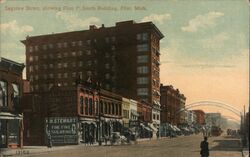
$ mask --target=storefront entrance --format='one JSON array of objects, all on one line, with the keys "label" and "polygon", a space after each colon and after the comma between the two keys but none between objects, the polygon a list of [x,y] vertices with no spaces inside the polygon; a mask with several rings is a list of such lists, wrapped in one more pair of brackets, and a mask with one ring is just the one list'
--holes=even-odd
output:
[{"label": "storefront entrance", "polygon": [[7,120],[0,120],[0,148],[6,148],[7,146],[7,139],[6,141],[7,137],[7,126],[6,128],[7,124]]},{"label": "storefront entrance", "polygon": [[20,147],[20,120],[18,119],[1,119],[0,122],[0,147],[3,148],[11,147],[13,148]]}]

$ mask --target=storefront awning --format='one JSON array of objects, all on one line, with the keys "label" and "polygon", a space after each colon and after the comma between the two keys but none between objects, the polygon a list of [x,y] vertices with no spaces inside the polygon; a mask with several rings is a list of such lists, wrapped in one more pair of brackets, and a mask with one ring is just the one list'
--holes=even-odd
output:
[{"label": "storefront awning", "polygon": [[149,131],[152,131],[152,129],[148,127],[141,123],[140,125],[143,126],[141,127]]},{"label": "storefront awning", "polygon": [[133,110],[131,110],[131,114],[133,114],[135,116],[139,117],[139,113],[138,115],[137,111]]},{"label": "storefront awning", "polygon": [[21,114],[14,114],[7,112],[0,112],[0,119],[23,119],[23,115]]},{"label": "storefront awning", "polygon": [[96,126],[97,125],[96,122],[90,121],[81,121],[82,124],[92,124]]},{"label": "storefront awning", "polygon": [[173,127],[177,130],[175,131],[182,131],[176,126]]},{"label": "storefront awning", "polygon": [[155,131],[155,132],[159,130],[155,127],[154,126],[153,124],[150,124],[150,128],[154,131]]}]

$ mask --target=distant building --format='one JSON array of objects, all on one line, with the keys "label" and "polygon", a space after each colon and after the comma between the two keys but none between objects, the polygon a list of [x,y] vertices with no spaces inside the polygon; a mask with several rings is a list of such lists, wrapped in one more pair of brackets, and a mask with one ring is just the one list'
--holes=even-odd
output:
[{"label": "distant building", "polygon": [[186,121],[189,126],[193,125],[191,124],[196,124],[196,120],[197,118],[195,113],[191,110],[187,110],[186,113],[187,114],[186,117]]},{"label": "distant building", "polygon": [[23,143],[23,138],[22,133],[23,127],[22,123],[23,119],[23,116],[21,112],[20,97],[22,96],[23,92],[23,87],[22,72],[24,68],[24,64],[21,64],[5,58],[1,58],[0,65],[0,148],[11,148],[22,147]]},{"label": "distant building", "polygon": [[165,86],[164,87],[162,83],[160,87],[161,97],[161,123],[166,123],[175,124],[173,125],[181,124],[185,122],[185,104],[186,98],[183,94],[182,95],[178,89],[174,89],[172,85]]},{"label": "distant building", "polygon": [[130,100],[126,98],[123,97],[122,100],[122,113],[123,127],[128,128],[129,128],[129,124],[130,110]]},{"label": "distant building", "polygon": [[30,82],[26,80],[23,80],[23,93],[29,93],[30,91]]},{"label": "distant building", "polygon": [[193,111],[196,115],[196,123],[202,125],[206,124],[205,123],[205,112],[202,110],[193,110]]},{"label": "distant building", "polygon": [[212,126],[216,126],[220,127],[222,122],[222,118],[221,113],[206,113],[205,116],[205,120],[206,124]]}]

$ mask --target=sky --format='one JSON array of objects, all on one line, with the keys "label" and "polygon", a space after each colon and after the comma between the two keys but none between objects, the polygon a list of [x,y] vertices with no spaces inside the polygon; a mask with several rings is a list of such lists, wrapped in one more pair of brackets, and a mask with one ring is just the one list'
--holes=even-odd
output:
[{"label": "sky", "polygon": [[[188,105],[194,102],[206,100],[221,102],[231,106],[242,112],[244,105],[248,106],[249,102],[249,2],[246,0],[0,0],[0,52],[1,56],[23,63],[25,62],[25,46],[19,41],[25,39],[27,35],[31,36],[88,29],[89,25],[95,24],[100,27],[103,23],[107,27],[114,26],[116,22],[120,21],[133,20],[138,23],[141,22],[152,21],[165,36],[161,41],[160,49],[161,55],[160,77],[161,81],[164,85],[172,85],[177,88],[187,97],[186,104]],[[202,109],[206,112],[220,112],[226,116],[236,117],[233,113],[222,108],[205,106],[200,106],[192,109]]]}]

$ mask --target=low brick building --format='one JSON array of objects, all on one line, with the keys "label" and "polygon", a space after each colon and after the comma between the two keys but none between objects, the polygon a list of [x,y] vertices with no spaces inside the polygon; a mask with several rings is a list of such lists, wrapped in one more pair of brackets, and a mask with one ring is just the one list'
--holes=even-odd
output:
[{"label": "low brick building", "polygon": [[[121,101],[121,97],[113,93],[95,87],[89,84],[77,84],[75,87],[55,86],[46,92],[26,93],[23,98],[24,126],[24,141],[25,145],[45,145],[47,142],[47,137],[49,134],[52,138],[52,143],[58,145],[89,143],[91,139],[94,142],[100,141],[106,136],[110,136],[112,132],[120,132],[122,128]],[[62,131],[54,129],[51,125],[59,121],[71,121],[63,128],[72,127],[71,130],[76,130],[73,132],[69,130]],[[57,124],[59,129],[63,124]]]},{"label": "low brick building", "polygon": [[23,142],[22,131],[23,127],[22,123],[23,117],[21,113],[20,106],[20,98],[23,92],[22,72],[24,68],[24,64],[22,64],[9,60],[5,58],[1,58],[0,65],[0,148],[5,148],[7,147],[11,148],[22,147],[22,140]]},{"label": "low brick building", "polygon": [[173,125],[181,124],[185,122],[185,112],[183,112],[185,108],[185,104],[186,98],[183,94],[181,94],[179,90],[174,88],[172,85],[165,86],[164,87],[162,83],[160,88],[161,94],[161,123],[166,123],[175,124]]}]

